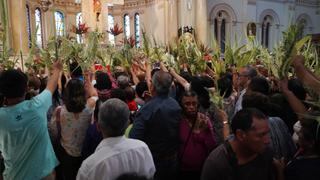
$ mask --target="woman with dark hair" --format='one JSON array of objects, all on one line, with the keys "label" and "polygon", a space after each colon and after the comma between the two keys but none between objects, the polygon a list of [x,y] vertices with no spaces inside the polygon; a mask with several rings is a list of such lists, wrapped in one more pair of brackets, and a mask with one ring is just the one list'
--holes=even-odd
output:
[{"label": "woman with dark hair", "polygon": [[96,84],[94,86],[97,90],[99,99],[103,101],[105,101],[110,98],[111,94],[112,84],[112,82],[107,72],[97,71],[95,75]]},{"label": "woman with dark hair", "polygon": [[200,179],[201,171],[205,160],[216,145],[213,127],[210,120],[208,116],[199,112],[198,109],[199,105],[198,100],[196,93],[187,91],[182,95],[182,98],[180,104],[183,110],[183,117],[180,123],[179,131],[181,144],[179,153],[180,163],[180,179]]},{"label": "woman with dark hair", "polygon": [[286,180],[305,180],[303,179],[312,180],[318,180],[320,176],[320,170],[319,172],[320,162],[320,128],[319,113],[310,113],[303,117],[301,122],[302,128],[298,134],[299,138],[298,143],[301,149],[302,149],[293,160],[289,162],[285,168],[285,176]]},{"label": "woman with dark hair", "polygon": [[[90,123],[92,114],[93,113],[97,98],[95,90],[89,81],[85,81],[85,85],[80,79],[71,79],[68,83],[65,90],[63,94],[63,101],[64,105],[57,107],[52,118],[52,122],[51,124],[53,129],[57,126],[58,135],[56,136],[60,137],[60,141],[57,152],[57,156],[61,163],[61,175],[66,179],[71,180],[76,178],[77,172],[82,162],[82,158],[81,153],[84,139],[86,135],[86,131]],[[90,98],[86,99],[86,92]]]},{"label": "woman with dark hair", "polygon": [[176,80],[179,83],[183,86],[185,91],[193,91],[197,94],[199,106],[199,112],[201,112],[209,117],[212,122],[214,129],[217,144],[219,144],[223,143],[228,131],[228,127],[227,125],[228,119],[227,115],[224,111],[219,109],[210,101],[210,97],[209,92],[214,86],[214,82],[212,78],[208,76],[195,76],[191,78],[191,82],[190,83],[184,78],[178,74],[177,74],[173,68],[170,68],[169,71],[170,73]]}]

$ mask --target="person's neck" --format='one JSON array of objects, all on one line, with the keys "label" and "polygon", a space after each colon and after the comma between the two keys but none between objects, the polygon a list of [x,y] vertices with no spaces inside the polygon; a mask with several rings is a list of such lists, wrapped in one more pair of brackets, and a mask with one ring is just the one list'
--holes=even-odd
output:
[{"label": "person's neck", "polygon": [[197,121],[197,116],[192,116],[184,114],[184,118],[190,123],[192,124],[195,123],[196,119]]},{"label": "person's neck", "polygon": [[23,97],[11,98],[6,98],[5,101],[6,106],[13,106],[20,103],[21,102],[25,100],[25,99],[24,95]]},{"label": "person's neck", "polygon": [[247,163],[251,161],[257,157],[258,155],[258,153],[255,153],[249,150],[245,147],[241,145],[239,141],[235,140],[231,140],[233,141],[229,141],[230,144],[232,148],[236,155],[238,162],[239,165],[242,165]]}]

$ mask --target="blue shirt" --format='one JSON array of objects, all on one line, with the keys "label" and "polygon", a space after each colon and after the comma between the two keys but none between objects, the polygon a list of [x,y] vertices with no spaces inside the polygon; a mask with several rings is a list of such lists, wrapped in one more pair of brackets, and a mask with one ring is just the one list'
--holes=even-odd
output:
[{"label": "blue shirt", "polygon": [[144,141],[148,145],[153,156],[155,158],[162,156],[172,155],[176,153],[180,144],[179,133],[179,126],[181,118],[181,109],[178,103],[173,98],[166,96],[156,96],[144,105],[137,113],[135,119],[134,117],[133,126],[129,134],[130,138],[138,139]]},{"label": "blue shirt", "polygon": [[21,180],[19,179],[28,180],[38,180],[50,174],[58,164],[49,136],[47,126],[47,119],[46,114],[52,103],[52,96],[50,91],[44,90],[42,93],[30,100],[27,100],[13,106],[0,108],[0,150],[4,158],[5,168],[6,168],[3,174],[5,180]]}]

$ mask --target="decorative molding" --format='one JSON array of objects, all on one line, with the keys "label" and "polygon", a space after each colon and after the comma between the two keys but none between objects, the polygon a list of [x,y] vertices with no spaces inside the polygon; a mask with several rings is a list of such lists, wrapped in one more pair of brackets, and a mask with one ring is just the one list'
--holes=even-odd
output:
[{"label": "decorative molding", "polygon": [[311,18],[308,14],[304,13],[303,13],[299,15],[296,20],[298,23],[300,20],[304,20],[302,19],[306,20],[306,24],[308,28],[313,27],[313,23]]},{"label": "decorative molding", "polygon": [[319,8],[320,4],[320,1],[318,0],[295,0],[296,4],[298,5],[309,6],[313,6],[317,7],[318,6]]},{"label": "decorative molding", "polygon": [[248,0],[248,4],[252,5],[256,5],[256,0]]},{"label": "decorative molding", "polygon": [[271,9],[266,9],[263,11],[262,12],[259,17],[260,17],[259,20],[260,23],[263,22],[265,16],[266,17],[268,15],[272,17],[274,22],[274,24],[281,24],[279,18],[278,14],[273,10]]},{"label": "decorative molding", "polygon": [[230,17],[230,21],[233,22],[237,22],[237,17],[235,12],[233,8],[229,5],[225,3],[221,3],[216,5],[215,5],[212,9],[209,14],[209,17],[210,21],[214,21],[214,18],[218,16],[218,14],[220,11],[224,11],[227,12],[227,13]]}]

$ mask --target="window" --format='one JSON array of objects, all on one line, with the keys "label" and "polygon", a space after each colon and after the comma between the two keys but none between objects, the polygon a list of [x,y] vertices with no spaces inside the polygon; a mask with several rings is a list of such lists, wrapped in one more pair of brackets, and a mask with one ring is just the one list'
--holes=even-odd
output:
[{"label": "window", "polygon": [[270,35],[270,28],[273,21],[273,19],[270,15],[266,15],[262,23],[261,36],[261,43],[264,47],[268,48],[269,47]]},{"label": "window", "polygon": [[247,28],[247,36],[256,36],[256,24],[252,22],[250,23],[248,23]]},{"label": "window", "polygon": [[81,0],[75,0],[76,5],[77,4],[80,4],[81,2]]},{"label": "window", "polygon": [[218,12],[216,18],[214,20],[214,33],[215,39],[218,43],[220,47],[222,53],[224,53],[225,49],[226,34],[227,30],[227,22],[230,22],[230,18],[226,11],[221,10],[221,11]]},{"label": "window", "polygon": [[[83,21],[82,17],[82,13],[77,13],[76,18],[76,25],[78,29],[80,25],[80,23],[81,25]],[[79,43],[83,43],[83,38],[82,40],[81,35],[77,34],[77,42]]]},{"label": "window", "polygon": [[224,18],[221,23],[221,31],[220,42],[221,52],[223,52],[224,54],[225,50],[225,46],[226,32],[226,21]]},{"label": "window", "polygon": [[125,38],[129,38],[130,36],[130,18],[128,14],[125,14],[124,17],[124,29],[125,33],[123,34],[125,34]]},{"label": "window", "polygon": [[42,29],[41,16],[41,12],[40,8],[36,8],[35,11],[35,17],[36,33],[36,43],[39,48],[42,48]]},{"label": "window", "polygon": [[134,17],[134,21],[135,33],[135,43],[136,47],[140,47],[140,16],[137,12]]},{"label": "window", "polygon": [[28,47],[31,48],[31,40],[32,42],[31,33],[30,18],[30,9],[28,5],[26,5],[26,12],[27,22],[27,26],[28,40]]},{"label": "window", "polygon": [[[108,29],[114,28],[114,17],[110,14],[108,14]],[[109,33],[108,32],[108,36],[109,42],[110,44],[115,45],[115,38],[113,34]]]},{"label": "window", "polygon": [[54,14],[55,19],[56,31],[56,35],[59,36],[63,36],[64,34],[64,16],[62,12],[58,11],[57,10]]}]

